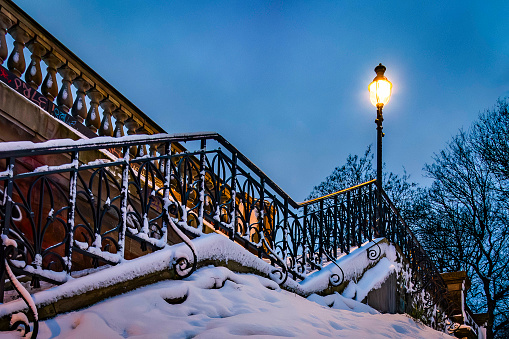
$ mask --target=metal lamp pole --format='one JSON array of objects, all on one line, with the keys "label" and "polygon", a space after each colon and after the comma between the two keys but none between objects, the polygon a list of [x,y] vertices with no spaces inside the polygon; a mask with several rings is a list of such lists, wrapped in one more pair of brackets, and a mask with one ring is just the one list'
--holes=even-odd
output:
[{"label": "metal lamp pole", "polygon": [[382,203],[381,205],[382,197],[381,193],[382,187],[382,139],[384,136],[382,122],[383,124],[383,115],[382,110],[384,105],[389,101],[392,90],[392,84],[384,75],[387,68],[380,63],[374,70],[377,75],[370,84],[368,88],[370,93],[370,98],[371,102],[377,109],[377,117],[375,121],[377,128],[377,196],[378,204],[377,208],[378,216],[378,231],[383,237],[385,233],[382,229]]}]

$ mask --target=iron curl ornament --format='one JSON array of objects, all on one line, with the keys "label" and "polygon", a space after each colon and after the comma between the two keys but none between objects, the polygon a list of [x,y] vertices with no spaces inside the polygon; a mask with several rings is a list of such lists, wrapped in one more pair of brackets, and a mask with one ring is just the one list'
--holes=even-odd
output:
[{"label": "iron curl ornament", "polygon": [[453,322],[447,319],[446,328],[447,333],[453,335],[461,326],[462,325],[456,322]]},{"label": "iron curl ornament", "polygon": [[278,285],[282,285],[287,281],[288,277],[288,269],[286,264],[271,248],[267,242],[265,238],[263,238],[263,243],[268,250],[271,255],[272,253],[272,259],[273,259],[278,263],[280,268],[276,267],[273,267],[270,273],[270,275],[271,279],[275,281]]},{"label": "iron curl ornament", "polygon": [[366,252],[368,259],[375,261],[376,260],[380,258],[381,254],[381,248],[377,242],[374,242],[374,244],[368,248]]},{"label": "iron curl ornament", "polygon": [[332,258],[329,254],[325,252],[326,257],[339,269],[340,273],[341,274],[333,273],[331,271],[331,275],[329,277],[329,282],[331,286],[336,287],[340,285],[344,282],[345,276],[344,272],[341,267],[337,264],[336,260]]},{"label": "iron curl ornament", "polygon": [[34,301],[29,293],[26,289],[17,279],[10,266],[13,265],[12,260],[16,260],[18,257],[17,245],[16,241],[7,237],[7,235],[1,234],[2,244],[2,250],[4,258],[3,262],[1,264],[14,288],[27,305],[30,312],[34,320],[33,329],[34,330],[30,331],[30,324],[25,313],[20,313],[22,312],[12,314],[10,324],[11,330],[19,330],[22,336],[28,338],[36,339],[37,337],[39,325],[38,320],[38,312]]},{"label": "iron curl ornament", "polygon": [[165,222],[171,226],[173,230],[182,241],[188,246],[192,253],[193,259],[192,264],[186,256],[182,256],[175,259],[173,268],[176,275],[181,279],[187,278],[196,270],[197,266],[197,259],[196,250],[192,242],[179,228],[175,223],[171,217],[168,212],[168,208],[166,208],[166,212],[163,217]]}]

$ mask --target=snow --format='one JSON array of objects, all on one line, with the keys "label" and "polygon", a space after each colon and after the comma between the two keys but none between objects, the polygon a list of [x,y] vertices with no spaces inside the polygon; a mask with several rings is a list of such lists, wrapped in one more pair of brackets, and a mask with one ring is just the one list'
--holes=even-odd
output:
[{"label": "snow", "polygon": [[[64,314],[40,323],[38,338],[181,338],[185,337],[212,338],[238,338],[246,336],[265,337],[295,337],[299,338],[320,337],[401,338],[451,338],[445,334],[433,330],[404,315],[384,315],[360,302],[371,289],[376,288],[394,271],[399,269],[394,247],[380,239],[364,244],[336,261],[351,281],[342,295],[338,293],[321,297],[316,294],[323,286],[327,286],[330,274],[337,271],[337,266],[333,263],[310,275],[301,283],[288,278],[282,290],[276,281],[270,279],[274,267],[220,234],[205,234],[191,242],[199,261],[210,260],[228,261],[233,260],[257,271],[262,275],[235,273],[226,268],[210,266],[199,269],[189,277],[182,280],[162,281],[101,302],[85,309]],[[170,269],[174,266],[177,258],[192,258],[192,254],[186,243],[170,246],[145,256],[77,278],[70,278],[65,284],[35,293],[33,297],[35,305],[41,306],[144,275]],[[0,316],[21,311],[27,306],[20,299],[0,305]],[[379,246],[381,256],[378,262],[368,259],[367,252],[376,242]],[[0,338],[19,338],[19,333],[0,333]]]},{"label": "snow", "polygon": [[[324,297],[313,295],[307,299],[281,289],[273,281],[256,275],[234,273],[225,268],[209,266],[199,269],[188,278],[181,280],[163,281],[101,302],[86,309],[61,315],[49,320],[40,322],[38,338],[107,338],[111,339],[122,338],[242,338],[248,336],[259,338],[293,337],[298,338],[319,338],[328,337],[353,338],[451,338],[445,334],[431,329],[404,315],[390,315],[380,314],[368,306],[336,294]],[[0,338],[19,338],[19,334],[13,332],[1,333]]]},{"label": "snow", "polygon": [[[187,137],[197,137],[201,136],[206,137],[216,137],[218,134],[214,132],[198,132],[196,133],[186,133],[164,134],[142,135],[134,135],[117,138],[111,137],[98,137],[91,139],[81,139],[77,140],[65,139],[55,139],[39,143],[35,143],[28,141],[4,142],[0,144],[0,152],[4,151],[27,150],[34,151],[42,149],[84,145],[95,146],[101,146],[107,143],[113,143],[120,146],[126,142],[147,141],[148,144],[151,140],[166,139],[181,139]],[[107,147],[115,147],[109,145]]]},{"label": "snow", "polygon": [[4,234],[1,234],[1,239],[4,246],[6,247],[10,246],[17,247],[17,244],[15,240],[8,238],[8,236]]}]

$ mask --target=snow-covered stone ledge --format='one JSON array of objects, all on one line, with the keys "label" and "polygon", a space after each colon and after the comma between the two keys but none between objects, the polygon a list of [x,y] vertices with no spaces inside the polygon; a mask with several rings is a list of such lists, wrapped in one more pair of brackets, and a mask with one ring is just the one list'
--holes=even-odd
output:
[{"label": "snow-covered stone ledge", "polygon": [[[87,307],[100,301],[162,280],[179,279],[172,269],[177,258],[191,257],[191,250],[184,244],[177,244],[133,260],[123,262],[115,266],[69,281],[64,284],[33,294],[34,301],[39,311],[39,318],[43,320],[54,317],[59,314]],[[305,297],[314,294],[325,295],[340,291],[349,298],[362,301],[369,291],[380,286],[391,273],[398,269],[395,248],[382,239],[378,239],[373,242],[368,243],[337,260],[337,264],[344,270],[345,280],[342,286],[331,288],[328,277],[338,269],[333,262],[321,270],[309,275],[305,281],[298,282],[290,278],[280,287]],[[270,278],[274,267],[220,234],[208,234],[193,240],[198,260],[198,267],[209,266],[224,266],[235,272],[256,274]],[[28,310],[23,300],[16,300],[0,305],[0,330],[7,329],[11,314]],[[368,259],[367,250],[377,245],[381,254],[374,260]]]}]

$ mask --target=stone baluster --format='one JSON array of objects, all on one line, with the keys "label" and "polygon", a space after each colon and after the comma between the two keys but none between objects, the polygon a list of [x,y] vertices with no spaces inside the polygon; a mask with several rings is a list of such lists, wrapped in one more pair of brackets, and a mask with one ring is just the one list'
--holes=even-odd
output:
[{"label": "stone baluster", "polygon": [[12,26],[12,22],[5,14],[0,12],[0,66],[7,59],[8,53],[8,49],[5,36],[7,32],[8,29]]},{"label": "stone baluster", "polygon": [[24,54],[24,49],[25,45],[31,38],[26,31],[19,26],[20,25],[15,25],[9,29],[9,34],[13,37],[14,41],[14,48],[10,55],[7,63],[8,69],[18,77],[20,77],[24,72],[26,68],[26,64]]},{"label": "stone baluster", "polygon": [[97,133],[101,123],[99,112],[99,103],[104,97],[101,92],[94,88],[93,88],[89,90],[88,89],[87,94],[90,99],[90,108],[86,117],[85,123],[87,127],[88,127],[95,133]]},{"label": "stone baluster", "polygon": [[42,58],[48,67],[47,68],[47,73],[41,87],[41,92],[51,103],[57,97],[58,93],[58,86],[56,74],[57,74],[57,69],[63,65],[63,61],[62,61],[53,53],[50,52],[45,55]]},{"label": "stone baluster", "polygon": [[76,96],[71,112],[74,117],[81,123],[83,123],[87,116],[87,108],[85,99],[85,93],[90,89],[91,85],[85,80],[81,77],[77,77],[79,78],[74,79],[73,84],[77,89]]},{"label": "stone baluster", "polygon": [[113,133],[115,137],[123,137],[124,135],[124,123],[128,116],[121,108],[117,108],[112,114],[115,119],[115,129]]},{"label": "stone baluster", "polygon": [[[151,157],[157,157],[157,152],[159,144],[155,143],[156,144],[150,144],[149,148],[149,152]],[[159,167],[159,163],[158,160],[153,160],[153,163],[157,169]]]},{"label": "stone baluster", "polygon": [[76,78],[77,74],[71,68],[66,65],[64,65],[57,70],[62,77],[62,86],[58,94],[57,98],[57,102],[58,108],[68,114],[73,105],[73,101],[71,87],[71,82]]},{"label": "stone baluster", "polygon": [[[164,143],[162,143],[157,146],[157,150],[158,152],[161,156],[166,155],[165,150],[166,152],[165,146],[166,148],[166,144]],[[160,173],[164,173],[164,162],[166,161],[161,160],[159,163],[159,170],[162,172]]]},{"label": "stone baluster", "polygon": [[[138,148],[137,152],[136,157],[142,157],[148,154],[147,150],[146,145],[139,145]],[[144,126],[142,126],[136,130],[136,134],[139,135],[147,135],[148,133]]]},{"label": "stone baluster", "polygon": [[[130,135],[136,135],[136,130],[138,127],[139,126],[137,122],[131,117],[125,121],[125,125],[127,129],[127,134]],[[136,146],[132,146],[130,149],[130,152],[132,156],[135,156],[137,153],[137,148]]]},{"label": "stone baluster", "polygon": [[112,111],[116,108],[112,101],[108,99],[104,99],[106,100],[101,101],[100,105],[103,110],[103,119],[102,119],[99,131],[99,135],[102,136],[113,136],[113,128],[111,119]]},{"label": "stone baluster", "polygon": [[38,89],[42,82],[42,75],[40,63],[42,58],[42,56],[46,54],[48,50],[39,42],[37,37],[27,42],[27,47],[31,52],[31,61],[29,66],[25,74],[25,80],[27,84],[31,87],[36,90]]}]

